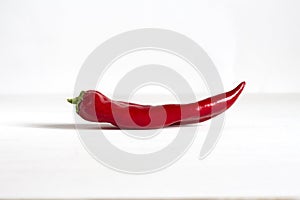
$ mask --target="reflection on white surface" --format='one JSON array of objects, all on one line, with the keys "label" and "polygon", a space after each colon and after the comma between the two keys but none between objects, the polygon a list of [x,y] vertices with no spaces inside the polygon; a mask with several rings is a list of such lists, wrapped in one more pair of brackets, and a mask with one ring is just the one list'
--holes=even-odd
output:
[{"label": "reflection on white surface", "polygon": [[[82,146],[73,125],[72,106],[66,103],[65,96],[1,96],[0,105],[0,131],[0,198],[9,197],[21,198],[42,197],[46,198],[115,197],[224,197],[258,196],[263,197],[272,196],[299,196],[300,174],[300,137],[299,133],[300,109],[300,95],[242,95],[239,101],[226,112],[226,123],[221,138],[213,152],[205,160],[198,160],[199,151],[204,139],[209,124],[200,124],[197,137],[191,148],[180,160],[170,167],[162,171],[146,175],[129,175],[113,171],[103,166],[92,158]],[[97,130],[98,124],[87,126],[83,124],[79,127]],[[106,134],[113,133],[115,129],[109,130],[109,124],[101,124],[102,127],[106,127]],[[142,146],[130,146],[131,151],[139,151]],[[167,133],[161,138],[173,137],[172,133]]]}]

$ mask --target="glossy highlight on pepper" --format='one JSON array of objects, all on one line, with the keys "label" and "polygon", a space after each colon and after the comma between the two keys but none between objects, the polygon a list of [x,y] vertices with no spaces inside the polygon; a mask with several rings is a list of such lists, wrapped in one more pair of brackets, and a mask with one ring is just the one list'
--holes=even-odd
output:
[{"label": "glossy highlight on pepper", "polygon": [[232,106],[243,90],[246,83],[242,82],[237,87],[230,91],[214,96],[205,99],[197,102],[182,104],[149,105],[138,104],[127,102],[111,100],[100,92],[94,90],[82,91],[79,96],[72,99],[67,99],[68,102],[76,105],[76,110],[77,114],[87,121],[96,122],[106,122],[122,129],[154,129],[161,128],[173,125],[197,123],[208,120],[222,113]]}]

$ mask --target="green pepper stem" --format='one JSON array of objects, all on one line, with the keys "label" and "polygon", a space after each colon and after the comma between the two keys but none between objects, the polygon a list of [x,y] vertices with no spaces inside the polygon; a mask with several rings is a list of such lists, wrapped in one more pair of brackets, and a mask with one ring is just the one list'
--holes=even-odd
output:
[{"label": "green pepper stem", "polygon": [[83,97],[85,93],[85,91],[81,91],[79,96],[74,98],[68,98],[67,101],[72,104],[76,104],[76,112],[79,113],[79,105],[83,99]]}]

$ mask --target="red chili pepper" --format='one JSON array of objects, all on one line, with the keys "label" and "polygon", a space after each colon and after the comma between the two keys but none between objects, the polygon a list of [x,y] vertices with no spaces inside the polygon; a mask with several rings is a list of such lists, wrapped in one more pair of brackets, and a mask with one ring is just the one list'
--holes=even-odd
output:
[{"label": "red chili pepper", "polygon": [[194,103],[184,104],[170,104],[155,106],[147,105],[143,105],[126,102],[111,100],[100,92],[92,90],[86,91],[82,91],[78,97],[72,99],[68,99],[69,103],[76,104],[76,111],[83,119],[94,122],[105,122],[110,123],[120,128],[133,129],[145,129],[160,128],[176,124],[186,124],[202,122],[210,119],[220,114],[231,107],[241,93],[246,83],[242,82],[234,89],[228,92],[217,95]]}]

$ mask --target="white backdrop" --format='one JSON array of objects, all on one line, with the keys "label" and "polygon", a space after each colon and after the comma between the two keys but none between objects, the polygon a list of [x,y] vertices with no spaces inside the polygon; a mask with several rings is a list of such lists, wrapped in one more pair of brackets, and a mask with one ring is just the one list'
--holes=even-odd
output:
[{"label": "white backdrop", "polygon": [[[59,1],[11,1],[1,0],[0,8],[0,94],[33,93],[72,93],[76,77],[81,65],[89,54],[100,44],[111,37],[120,33],[134,29],[150,27],[169,29],[179,32],[191,38],[204,48],[217,66],[224,83],[226,89],[230,89],[236,83],[243,80],[247,82],[247,92],[270,93],[291,93],[300,92],[300,82],[298,78],[300,62],[300,1],[271,1],[273,0],[255,1],[239,1],[235,0],[219,1],[176,1],[172,0],[158,1],[145,1],[141,0],[125,1],[75,1],[71,0]],[[118,81],[116,77],[110,77],[112,82]]]},{"label": "white backdrop", "polygon": [[[300,197],[300,134],[300,86],[298,76],[300,68],[300,1],[284,0],[260,0],[244,1],[240,0],[192,1],[160,0],[115,0],[99,1],[53,0],[43,1],[35,0],[19,1],[0,0],[0,198],[29,199],[58,199],[139,198],[166,198],[170,197],[183,198],[213,197],[224,198],[275,198]],[[135,176],[114,171],[95,161],[81,143],[74,125],[73,106],[65,101],[72,96],[77,75],[85,59],[96,47],[111,37],[124,32],[141,28],[160,28],[172,30],[184,34],[201,45],[212,59],[218,69],[226,90],[231,89],[241,81],[246,81],[247,85],[241,96],[232,108],[226,111],[226,120],[220,140],[211,154],[204,160],[197,159],[210,126],[208,122],[197,125],[197,137],[184,156],[167,169],[151,174]],[[194,90],[201,92],[206,89],[200,78],[188,70],[190,66],[175,56],[148,51],[127,55],[120,59],[107,71],[107,75],[98,87],[101,92],[110,96],[113,88],[126,70],[142,64],[163,64],[181,70],[182,75],[188,78]],[[160,136],[147,140],[136,140],[132,138],[126,138],[121,130],[105,128],[105,124],[101,124],[102,130],[110,142],[121,149],[130,152],[154,152],[174,139],[178,127],[165,128]],[[155,92],[156,95],[140,96],[141,104],[164,103],[173,96],[157,86],[142,88],[148,92]],[[100,131],[99,126],[85,127],[92,131]]]}]

